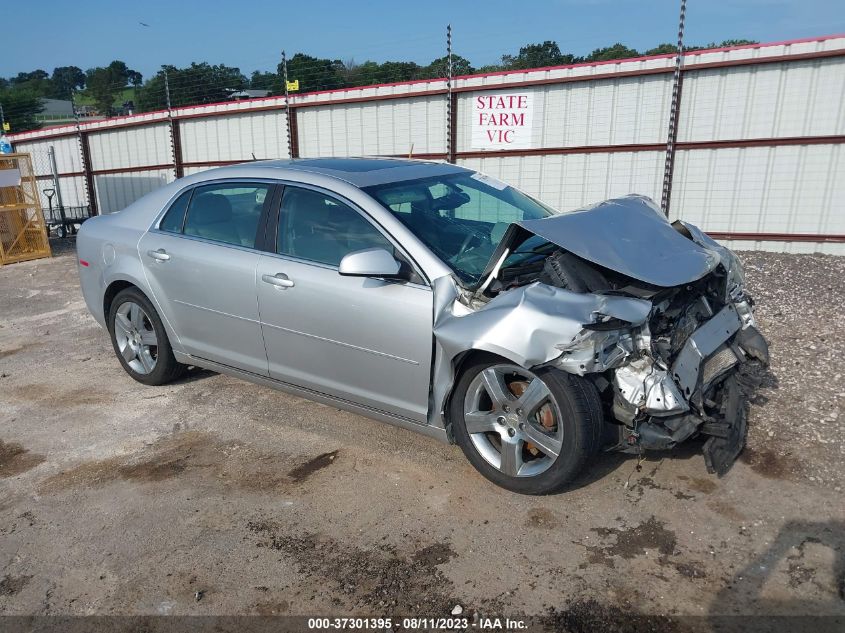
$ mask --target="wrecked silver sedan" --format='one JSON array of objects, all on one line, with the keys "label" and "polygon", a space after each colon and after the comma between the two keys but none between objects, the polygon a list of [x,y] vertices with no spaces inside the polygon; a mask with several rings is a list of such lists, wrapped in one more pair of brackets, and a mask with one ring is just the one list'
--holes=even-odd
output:
[{"label": "wrecked silver sedan", "polygon": [[708,470],[724,474],[745,445],[747,399],[768,356],[767,343],[757,330],[738,258],[690,224],[669,222],[648,198],[633,196],[606,201],[589,208],[561,214],[502,182],[456,165],[387,159],[303,159],[253,163],[207,171],[178,180],[140,199],[121,212],[85,222],[77,240],[82,291],[91,313],[109,332],[118,361],[133,379],[152,386],[178,379],[189,366],[202,367],[253,381],[457,443],[480,474],[508,489],[535,495],[561,490],[601,449],[634,452],[669,449],[690,438],[701,437]]}]

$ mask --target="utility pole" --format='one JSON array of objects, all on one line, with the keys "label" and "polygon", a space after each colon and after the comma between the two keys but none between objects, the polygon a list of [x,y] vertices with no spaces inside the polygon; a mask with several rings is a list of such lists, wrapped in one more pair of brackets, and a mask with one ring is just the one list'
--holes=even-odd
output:
[{"label": "utility pole", "polygon": [[292,137],[291,120],[289,100],[288,79],[288,71],[285,51],[283,49],[281,53],[282,58],[284,93],[284,99],[286,120],[287,136],[288,152],[289,158],[293,159],[292,150]]},{"label": "utility pole", "polygon": [[664,172],[664,177],[661,201],[661,207],[664,213],[668,218],[670,209],[670,201],[673,177],[675,153],[675,146],[677,137],[678,117],[682,86],[683,48],[683,40],[685,21],[686,0],[681,0],[680,7],[677,54],[673,80],[673,87],[670,108],[669,122]]},{"label": "utility pole", "polygon": [[2,103],[0,103],[0,134],[4,133],[5,131],[5,117]]}]

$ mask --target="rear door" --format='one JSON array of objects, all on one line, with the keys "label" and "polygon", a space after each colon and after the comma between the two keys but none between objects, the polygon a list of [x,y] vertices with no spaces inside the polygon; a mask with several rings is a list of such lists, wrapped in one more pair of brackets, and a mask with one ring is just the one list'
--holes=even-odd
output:
[{"label": "rear door", "polygon": [[432,347],[432,292],[419,275],[411,282],[386,281],[382,279],[340,276],[337,265],[346,253],[380,246],[403,257],[392,242],[360,211],[328,192],[285,185],[274,252],[263,255],[258,267],[257,281],[260,312],[271,377],[366,406],[423,422],[427,416]]},{"label": "rear door", "polygon": [[272,183],[245,181],[227,181],[194,187],[180,195],[163,217],[157,228],[150,230],[139,242],[139,254],[155,299],[178,336],[186,353],[263,375],[268,373],[256,298],[256,270],[261,255],[255,248],[260,226],[262,231],[275,189]]}]

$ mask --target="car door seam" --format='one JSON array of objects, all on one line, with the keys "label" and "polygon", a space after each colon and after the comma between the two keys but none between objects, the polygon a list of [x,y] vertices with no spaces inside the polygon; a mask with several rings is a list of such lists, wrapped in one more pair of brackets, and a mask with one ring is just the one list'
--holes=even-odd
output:
[{"label": "car door seam", "polygon": [[363,347],[308,333],[264,322],[263,321],[262,325],[294,334],[327,342],[341,346],[406,363],[419,366],[419,362],[414,360]]},{"label": "car door seam", "polygon": [[252,323],[260,324],[260,321],[254,319],[216,310],[206,307],[193,304],[177,299],[173,299],[173,302],[178,304],[197,309],[210,312],[224,316],[246,321]]}]

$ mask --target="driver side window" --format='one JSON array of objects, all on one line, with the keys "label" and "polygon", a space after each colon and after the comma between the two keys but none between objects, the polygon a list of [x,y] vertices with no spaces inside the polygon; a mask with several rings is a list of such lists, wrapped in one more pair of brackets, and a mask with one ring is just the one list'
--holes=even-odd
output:
[{"label": "driver side window", "polygon": [[277,253],[332,266],[338,266],[342,258],[349,253],[369,248],[380,247],[393,253],[394,249],[392,243],[364,217],[355,210],[337,199],[309,189],[286,186],[283,195],[277,241]]}]

